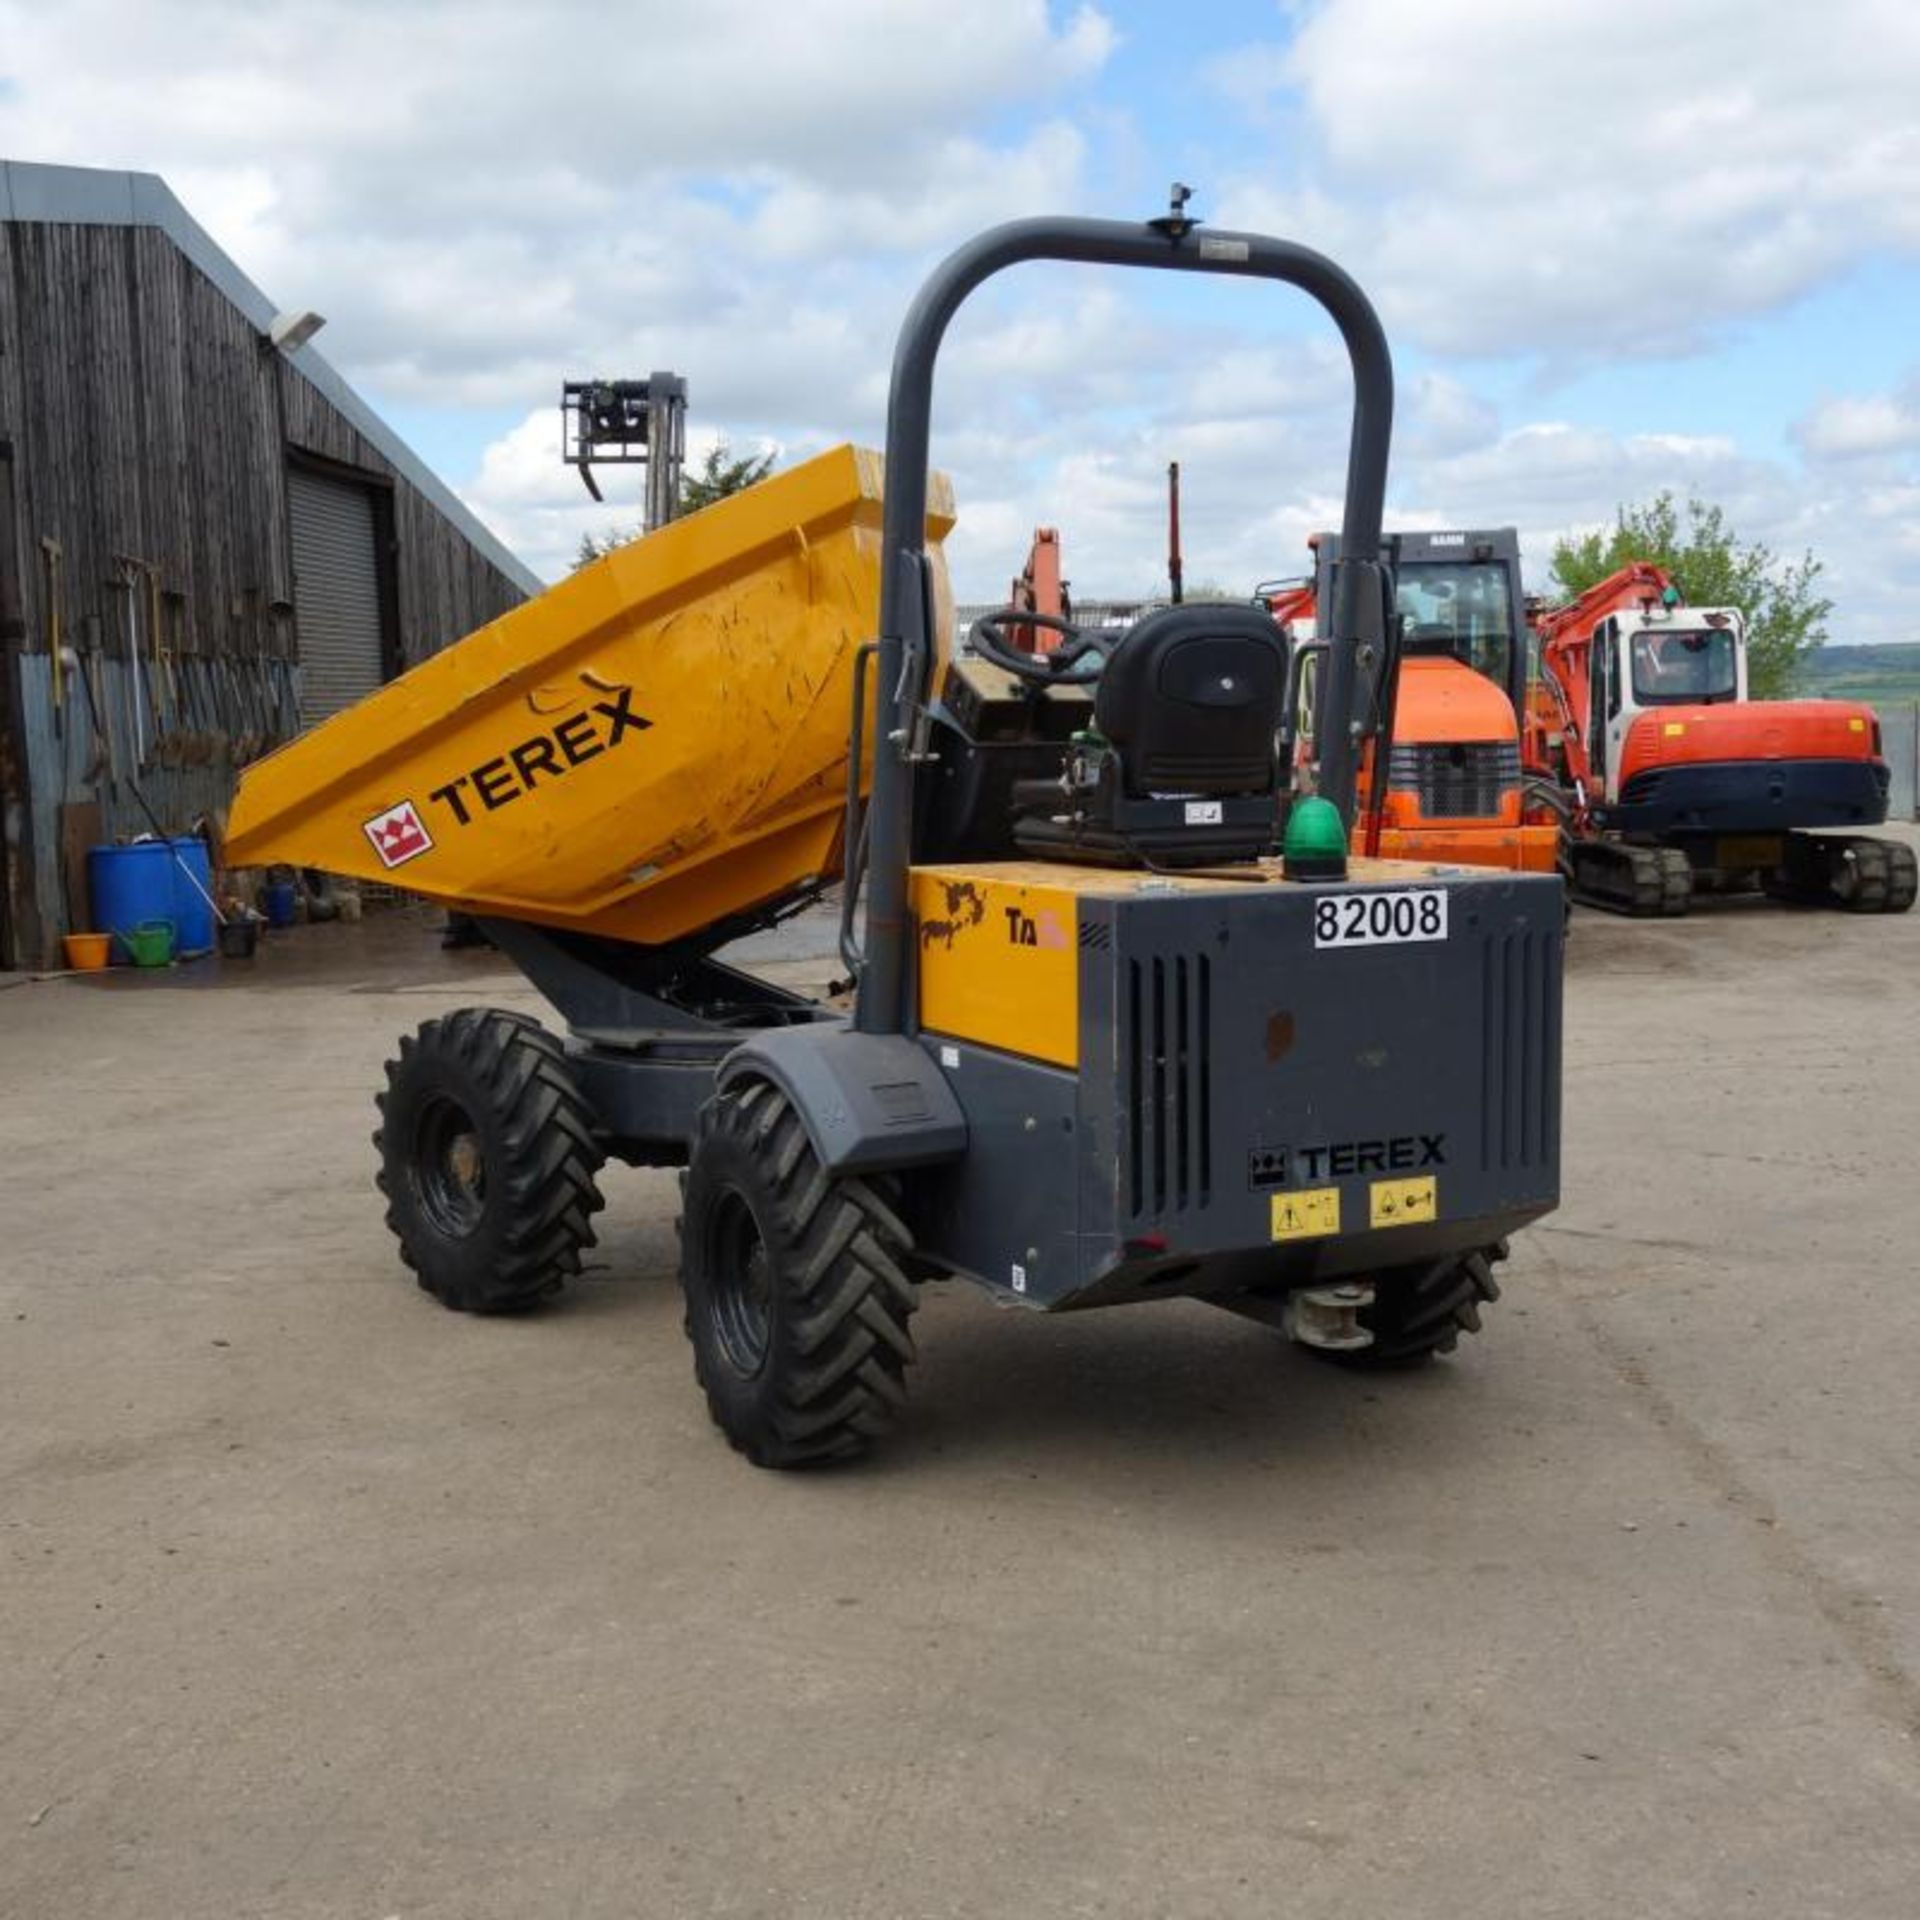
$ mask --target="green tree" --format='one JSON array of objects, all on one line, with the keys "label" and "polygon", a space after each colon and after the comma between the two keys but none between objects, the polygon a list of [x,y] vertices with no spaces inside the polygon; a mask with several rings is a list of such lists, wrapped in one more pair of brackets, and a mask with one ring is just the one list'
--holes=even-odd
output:
[{"label": "green tree", "polygon": [[1758,698],[1780,698],[1792,691],[1806,663],[1827,637],[1825,623],[1834,603],[1814,591],[1824,566],[1809,550],[1796,562],[1783,560],[1762,543],[1741,544],[1718,505],[1689,499],[1684,522],[1672,492],[1663,492],[1646,504],[1618,508],[1614,526],[1558,541],[1552,555],[1552,571],[1563,594],[1573,598],[1632,560],[1652,561],[1669,573],[1690,605],[1738,607],[1747,626],[1751,692]]},{"label": "green tree", "polygon": [[[774,453],[734,458],[724,439],[708,450],[697,474],[682,474],[676,516],[691,513],[741,491],[767,477],[774,465]],[[611,524],[599,533],[582,534],[572,566],[575,571],[642,536],[645,528],[638,524],[626,527]]]},{"label": "green tree", "polygon": [[691,513],[744,490],[767,477],[775,462],[771,452],[758,456],[732,457],[729,445],[723,440],[709,449],[697,474],[682,474],[678,507],[679,514]]},{"label": "green tree", "polygon": [[641,536],[645,529],[637,524],[627,528],[611,525],[598,533],[586,533],[581,536],[572,569],[579,570]]}]

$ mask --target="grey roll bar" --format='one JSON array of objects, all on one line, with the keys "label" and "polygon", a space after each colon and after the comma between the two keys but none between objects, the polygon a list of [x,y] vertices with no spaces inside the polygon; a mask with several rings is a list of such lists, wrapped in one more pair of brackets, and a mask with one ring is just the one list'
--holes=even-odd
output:
[{"label": "grey roll bar", "polygon": [[[1049,260],[1208,273],[1283,281],[1311,294],[1335,321],[1347,346],[1355,392],[1339,562],[1335,566],[1329,666],[1320,703],[1320,789],[1351,825],[1357,745],[1353,717],[1358,648],[1384,642],[1381,536],[1393,399],[1391,358],[1380,320],[1359,285],[1333,261],[1306,247],[1258,234],[1205,229],[1185,217],[1178,192],[1172,214],[1137,224],[1063,216],[1018,220],[984,231],[949,256],[926,280],[904,320],[896,345],[888,406],[873,778],[869,810],[865,964],[860,973],[854,1025],[871,1034],[904,1031],[913,755],[931,650],[929,588],[925,541],[933,372],[946,327],[965,298],[990,276],[1024,261]],[[857,881],[850,848],[848,886]]]}]

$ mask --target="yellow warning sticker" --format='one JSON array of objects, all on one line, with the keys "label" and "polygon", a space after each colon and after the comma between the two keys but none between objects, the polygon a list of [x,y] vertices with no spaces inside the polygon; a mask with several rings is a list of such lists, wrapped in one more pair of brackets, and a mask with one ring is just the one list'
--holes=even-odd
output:
[{"label": "yellow warning sticker", "polygon": [[1437,1218],[1437,1183],[1435,1175],[1407,1179],[1374,1181],[1370,1185],[1370,1225],[1374,1228],[1396,1227],[1432,1222]]},{"label": "yellow warning sticker", "polygon": [[1683,737],[1686,731],[1685,724],[1680,722],[1666,722],[1663,727],[1663,735],[1668,738]]},{"label": "yellow warning sticker", "polygon": [[1333,1235],[1340,1231],[1340,1192],[1336,1186],[1276,1194],[1271,1195],[1271,1238],[1276,1241]]},{"label": "yellow warning sticker", "polygon": [[1856,716],[1848,718],[1849,731],[1856,733],[1864,733],[1867,729],[1865,719]]}]

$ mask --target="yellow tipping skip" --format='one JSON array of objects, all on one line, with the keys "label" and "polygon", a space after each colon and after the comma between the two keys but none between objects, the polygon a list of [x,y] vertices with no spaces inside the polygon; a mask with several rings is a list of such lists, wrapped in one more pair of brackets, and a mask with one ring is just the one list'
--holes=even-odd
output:
[{"label": "yellow tipping skip", "polygon": [[[449,905],[652,945],[673,940],[839,872],[854,655],[877,632],[883,460],[846,445],[607,555],[244,772],[230,820],[225,858],[238,867],[288,862],[395,885]],[[950,487],[935,475],[927,530],[936,583],[935,646],[945,652],[952,603],[939,544],[953,522]]]}]

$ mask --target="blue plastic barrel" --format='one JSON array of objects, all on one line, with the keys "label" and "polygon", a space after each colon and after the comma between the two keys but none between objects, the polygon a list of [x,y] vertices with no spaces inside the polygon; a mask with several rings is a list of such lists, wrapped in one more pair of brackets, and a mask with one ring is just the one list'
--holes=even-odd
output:
[{"label": "blue plastic barrel", "polygon": [[[215,944],[215,917],[208,897],[212,892],[210,859],[207,843],[195,836],[182,836],[170,842],[177,859],[172,865],[173,891],[171,917],[174,923],[176,957],[189,957],[210,952]],[[197,888],[187,876],[190,872],[199,883]]]},{"label": "blue plastic barrel", "polygon": [[115,934],[110,957],[115,964],[129,964],[132,958],[120,936],[149,921],[175,922],[174,890],[177,873],[170,848],[156,841],[124,846],[102,845],[90,849],[87,857],[89,893],[95,930]]}]

